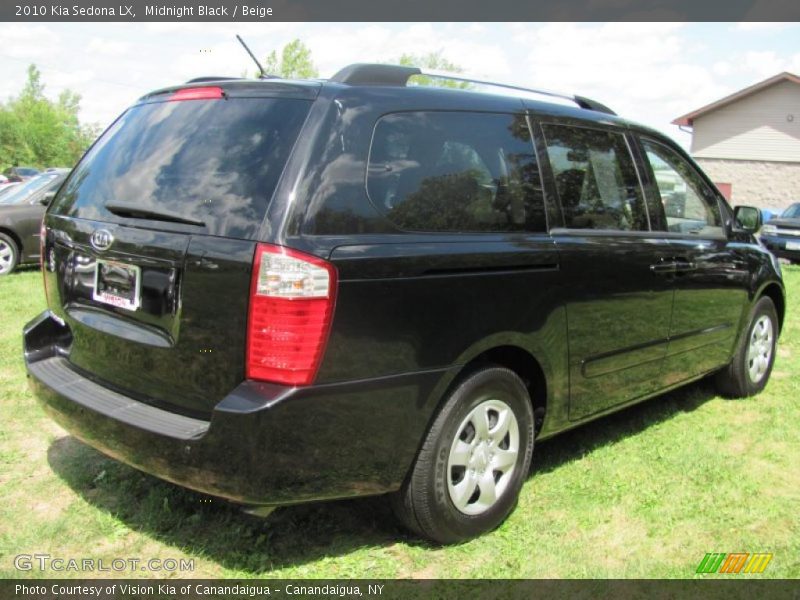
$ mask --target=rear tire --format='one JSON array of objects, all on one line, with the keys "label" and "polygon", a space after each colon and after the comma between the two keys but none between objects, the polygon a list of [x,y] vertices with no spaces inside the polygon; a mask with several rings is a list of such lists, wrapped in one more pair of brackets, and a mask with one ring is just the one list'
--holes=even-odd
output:
[{"label": "rear tire", "polygon": [[746,329],[740,337],[731,363],[715,375],[715,382],[717,389],[722,395],[732,398],[743,398],[760,393],[768,382],[774,363],[779,322],[773,301],[768,297],[764,296],[757,301],[753,309]]},{"label": "rear tire", "polygon": [[19,257],[19,250],[14,240],[6,234],[0,233],[0,276],[8,275],[13,272],[18,263]]},{"label": "rear tire", "polygon": [[393,498],[393,507],[400,521],[417,534],[441,544],[458,543],[492,530],[502,523],[516,505],[519,492],[528,474],[534,443],[534,421],[530,397],[522,380],[512,370],[492,366],[472,374],[456,387],[435,419],[403,487]]}]

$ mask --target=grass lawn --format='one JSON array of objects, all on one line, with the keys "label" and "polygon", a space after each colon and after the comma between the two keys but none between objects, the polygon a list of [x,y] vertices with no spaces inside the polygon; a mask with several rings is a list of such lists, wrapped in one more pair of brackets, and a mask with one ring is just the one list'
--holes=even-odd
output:
[{"label": "grass lawn", "polygon": [[[0,577],[78,577],[82,573],[16,572],[12,558],[20,553],[111,560],[120,557],[195,559],[195,572],[152,575],[180,577],[413,577],[417,578],[484,577],[691,577],[706,552],[772,552],[774,557],[763,574],[746,577],[800,577],[800,316],[795,303],[800,294],[800,267],[785,267],[789,313],[771,382],[763,394],[746,400],[729,401],[716,396],[705,381],[645,403],[536,446],[532,476],[524,486],[517,511],[497,531],[457,547],[437,548],[416,540],[400,529],[381,497],[281,509],[265,520],[245,515],[232,506],[158,480],[104,457],[68,435],[45,416],[27,389],[21,354],[22,325],[44,308],[40,273],[29,269],[0,280]],[[137,578],[149,574],[130,570],[116,575]]]}]

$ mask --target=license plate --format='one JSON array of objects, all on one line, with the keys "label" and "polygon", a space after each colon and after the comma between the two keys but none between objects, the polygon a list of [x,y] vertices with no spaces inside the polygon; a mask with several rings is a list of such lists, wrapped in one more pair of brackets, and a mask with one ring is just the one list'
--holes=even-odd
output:
[{"label": "license plate", "polygon": [[785,246],[786,250],[800,250],[800,242],[796,242],[790,241],[788,243],[787,241]]},{"label": "license plate", "polygon": [[138,266],[112,261],[98,259],[96,263],[93,296],[93,300],[128,310],[133,311],[137,310],[141,303],[140,292],[141,270]]}]

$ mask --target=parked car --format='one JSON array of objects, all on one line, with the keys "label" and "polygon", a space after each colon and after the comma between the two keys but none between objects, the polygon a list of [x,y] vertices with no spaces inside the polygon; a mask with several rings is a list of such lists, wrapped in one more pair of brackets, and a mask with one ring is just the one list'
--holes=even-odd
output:
[{"label": "parked car", "polygon": [[17,182],[10,182],[7,177],[3,176],[5,175],[0,174],[0,193],[1,193],[10,186],[14,186]]},{"label": "parked car", "polygon": [[[494,528],[508,516],[528,475],[535,442],[711,374],[721,392],[735,398],[759,393],[769,379],[786,305],[780,265],[753,237],[761,221],[757,208],[730,206],[687,153],[661,133],[620,118],[599,102],[571,95],[572,107],[499,93],[406,86],[414,67],[353,64],[326,81],[208,80],[156,91],[141,98],[102,136],[69,176],[44,218],[44,284],[49,308],[24,327],[24,353],[31,387],[48,412],[74,436],[138,469],[266,514],[277,505],[388,493],[399,518],[416,533],[441,543],[458,542]],[[679,214],[665,214],[664,195],[681,194]]]},{"label": "parked car", "polygon": [[8,193],[0,195],[0,276],[7,275],[15,270],[17,266],[38,262],[40,257],[40,231],[42,220],[46,207],[54,193],[67,177],[68,169],[60,169],[41,174],[24,183],[19,184]]},{"label": "parked car", "polygon": [[779,217],[773,218],[763,225],[760,234],[761,242],[776,256],[790,260],[793,264],[800,264],[800,202],[791,204]]},{"label": "parked car", "polygon": [[22,167],[17,166],[13,167],[10,167],[4,170],[3,173],[7,180],[13,182],[20,182],[25,181],[39,174],[39,170],[32,167]]},{"label": "parked car", "polygon": [[10,183],[0,184],[0,202],[2,202],[2,198],[6,195],[11,192],[10,191],[21,184],[18,182],[8,182]]}]

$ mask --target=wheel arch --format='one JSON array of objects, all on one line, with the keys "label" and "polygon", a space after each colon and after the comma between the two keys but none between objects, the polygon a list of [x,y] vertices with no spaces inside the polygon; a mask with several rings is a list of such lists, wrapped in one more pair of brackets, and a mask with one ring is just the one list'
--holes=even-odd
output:
[{"label": "wheel arch", "polygon": [[435,389],[432,395],[436,406],[431,413],[426,431],[426,435],[447,398],[459,384],[473,373],[485,367],[494,366],[504,367],[516,373],[523,381],[529,393],[534,415],[536,435],[541,430],[548,407],[548,398],[552,396],[551,380],[548,376],[549,364],[541,358],[541,353],[535,353],[521,345],[508,340],[485,343],[462,356],[457,363],[460,367],[449,371],[449,375]]},{"label": "wheel arch", "polygon": [[504,367],[516,373],[524,383],[529,393],[534,416],[535,435],[541,430],[547,408],[547,397],[548,387],[546,375],[540,363],[532,353],[518,346],[510,345],[504,345],[491,348],[478,355],[463,367],[456,379],[459,380],[482,368],[494,365]]},{"label": "wheel arch", "polygon": [[778,315],[778,327],[779,333],[782,331],[786,309],[784,292],[781,286],[776,282],[770,282],[763,286],[755,297],[755,301],[757,301],[762,297],[769,297],[775,306],[776,311]]},{"label": "wheel arch", "polygon": [[0,233],[5,235],[12,239],[16,245],[19,255],[18,260],[20,260],[22,256],[23,252],[23,245],[21,240],[17,234],[11,229],[0,225]]}]

